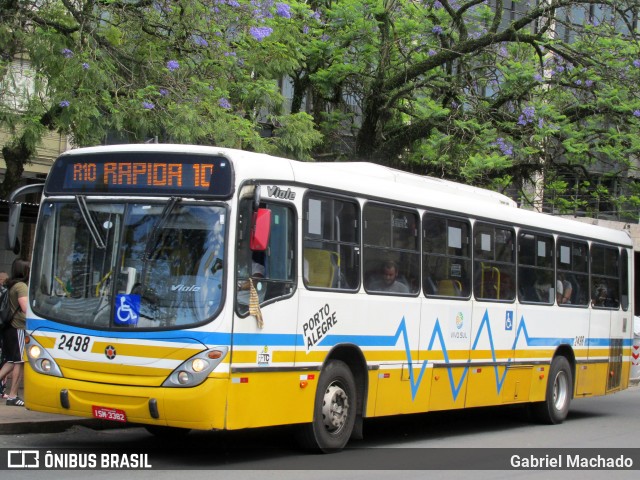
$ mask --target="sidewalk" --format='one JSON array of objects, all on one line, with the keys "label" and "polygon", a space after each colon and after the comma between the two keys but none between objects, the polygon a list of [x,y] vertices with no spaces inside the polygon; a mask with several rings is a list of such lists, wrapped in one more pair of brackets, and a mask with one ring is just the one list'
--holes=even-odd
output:
[{"label": "sidewalk", "polygon": [[[0,435],[10,435],[34,433],[54,433],[61,432],[75,425],[81,425],[100,430],[110,428],[123,428],[122,424],[97,419],[45,413],[27,410],[25,407],[9,406],[6,405],[6,400],[0,399]],[[24,399],[22,389],[19,390],[19,396]]]}]

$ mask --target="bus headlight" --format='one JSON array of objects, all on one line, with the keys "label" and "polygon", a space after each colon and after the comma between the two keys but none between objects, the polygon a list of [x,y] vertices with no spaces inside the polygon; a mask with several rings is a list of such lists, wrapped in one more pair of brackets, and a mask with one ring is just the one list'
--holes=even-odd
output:
[{"label": "bus headlight", "polygon": [[25,338],[25,343],[27,346],[27,357],[30,365],[33,370],[39,373],[53,376],[62,377],[62,374],[57,364],[51,355],[35,340],[33,336],[29,336]]},{"label": "bus headlight", "polygon": [[29,355],[34,358],[36,358],[40,357],[41,353],[41,349],[40,346],[36,345],[32,345],[29,349]]},{"label": "bus headlight", "polygon": [[192,387],[201,384],[207,377],[222,361],[228,352],[228,347],[213,347],[194,356],[185,361],[173,371],[165,381],[162,386],[167,387]]}]

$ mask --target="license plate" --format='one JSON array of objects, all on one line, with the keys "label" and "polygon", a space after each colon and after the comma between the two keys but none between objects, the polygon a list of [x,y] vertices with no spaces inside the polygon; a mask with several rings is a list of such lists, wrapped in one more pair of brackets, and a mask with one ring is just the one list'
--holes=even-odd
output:
[{"label": "license plate", "polygon": [[106,420],[121,422],[127,422],[125,411],[117,409],[110,408],[97,406],[92,406],[93,416],[96,418]]}]

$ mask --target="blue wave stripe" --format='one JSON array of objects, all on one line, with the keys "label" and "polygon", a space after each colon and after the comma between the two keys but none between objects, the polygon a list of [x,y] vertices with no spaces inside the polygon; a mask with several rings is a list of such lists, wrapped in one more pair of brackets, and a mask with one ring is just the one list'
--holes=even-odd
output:
[{"label": "blue wave stripe", "polygon": [[[205,345],[228,345],[232,343],[237,346],[305,347],[304,335],[285,334],[241,333],[237,334],[194,331],[189,330],[157,331],[100,331],[68,325],[64,326],[47,320],[29,319],[26,325],[30,331],[37,330],[56,332],[62,331],[69,333],[127,339],[142,339],[181,343],[201,343]],[[414,401],[420,387],[429,359],[415,363],[412,357],[405,317],[402,318],[394,335],[328,335],[321,340],[318,345],[324,347],[331,347],[341,343],[351,343],[364,347],[394,347],[402,337],[409,370],[411,396]],[[511,349],[515,349],[521,336],[527,347],[555,347],[561,344],[573,344],[573,338],[550,337],[529,337],[525,320],[522,316]],[[489,343],[492,361],[497,362],[496,350],[489,316],[487,308],[482,320],[470,351],[476,351],[480,340],[485,329]],[[436,319],[427,350],[431,352],[436,348],[436,339],[444,357],[445,364],[450,364],[449,354],[439,320]],[[455,380],[452,367],[447,367],[449,382],[454,402],[458,398],[471,365],[468,359],[459,380]],[[494,370],[497,395],[501,392],[506,377],[507,367],[494,365]],[[591,347],[608,347],[611,342],[609,338],[587,338],[584,344]],[[632,339],[623,339],[623,345],[629,347],[633,343]],[[419,368],[417,376],[413,371]],[[512,362],[511,357],[506,362]]]}]

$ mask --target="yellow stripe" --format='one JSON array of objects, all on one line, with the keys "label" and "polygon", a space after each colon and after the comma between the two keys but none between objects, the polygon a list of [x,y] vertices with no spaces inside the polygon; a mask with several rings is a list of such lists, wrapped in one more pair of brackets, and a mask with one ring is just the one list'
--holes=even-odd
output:
[{"label": "yellow stripe", "polygon": [[34,334],[33,338],[45,348],[47,349],[51,349],[55,347],[55,338],[51,337],[39,336],[41,335],[35,336]]},{"label": "yellow stripe", "polygon": [[93,374],[107,373],[111,375],[115,368],[117,368],[118,376],[122,375],[147,376],[158,376],[167,377],[172,371],[172,369],[164,368],[155,368],[151,366],[127,365],[119,364],[115,365],[111,363],[82,361],[69,359],[63,359],[59,358],[55,360],[59,366],[63,369],[67,368],[76,372],[85,372]]}]

